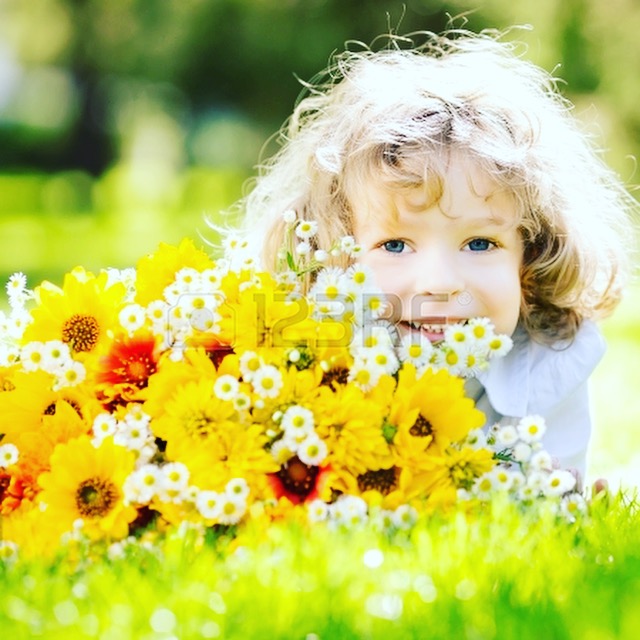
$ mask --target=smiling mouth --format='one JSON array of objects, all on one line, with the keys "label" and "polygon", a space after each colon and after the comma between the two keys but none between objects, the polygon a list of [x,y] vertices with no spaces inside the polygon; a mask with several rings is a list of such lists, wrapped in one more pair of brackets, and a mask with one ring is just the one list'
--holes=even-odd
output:
[{"label": "smiling mouth", "polygon": [[447,316],[432,316],[415,320],[401,320],[400,325],[410,332],[418,332],[426,337],[432,342],[438,342],[444,339],[444,334],[447,327],[456,324],[464,324],[468,320],[460,318],[454,318]]}]

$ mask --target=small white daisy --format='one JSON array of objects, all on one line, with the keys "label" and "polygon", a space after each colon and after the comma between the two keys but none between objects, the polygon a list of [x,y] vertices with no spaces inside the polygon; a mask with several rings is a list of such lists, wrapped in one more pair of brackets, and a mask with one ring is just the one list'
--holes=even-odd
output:
[{"label": "small white daisy", "polygon": [[308,517],[309,521],[313,523],[320,522],[327,520],[329,513],[329,506],[323,501],[319,499],[315,499],[308,503],[307,508]]},{"label": "small white daisy", "polygon": [[305,464],[311,466],[318,466],[326,457],[328,453],[328,449],[325,442],[315,434],[311,434],[304,439],[300,444],[297,450],[298,458]]},{"label": "small white daisy", "polygon": [[511,338],[505,335],[494,335],[488,343],[487,347],[488,347],[491,357],[501,357],[507,354],[511,349],[513,345]]},{"label": "small white daisy", "polygon": [[233,401],[237,396],[240,386],[239,382],[235,376],[228,374],[222,374],[215,382],[213,386],[213,393],[220,399],[226,401]]},{"label": "small white daisy", "polygon": [[249,486],[247,482],[244,478],[233,478],[228,481],[225,487],[225,493],[231,496],[241,499],[245,500],[248,496],[250,492]]},{"label": "small white daisy", "polygon": [[11,466],[17,462],[19,457],[19,450],[13,443],[7,443],[0,446],[0,468],[7,468]]},{"label": "small white daisy", "polygon": [[242,518],[246,512],[247,505],[244,499],[233,496],[233,497],[226,493],[221,495],[217,519],[220,524],[227,525],[237,524]]},{"label": "small white daisy", "polygon": [[240,357],[239,362],[239,366],[242,376],[245,381],[251,382],[256,373],[264,364],[262,360],[258,354],[252,351],[245,351]]},{"label": "small white daisy", "polygon": [[251,380],[252,387],[256,394],[263,398],[276,398],[280,392],[284,383],[281,373],[278,368],[272,365],[264,365],[256,371]]},{"label": "small white daisy", "polygon": [[559,469],[553,471],[549,474],[543,487],[544,494],[548,496],[561,496],[566,493],[573,490],[576,484],[576,477],[568,471]]},{"label": "small white daisy", "polygon": [[313,433],[314,425],[314,416],[313,412],[306,408],[299,405],[294,405],[286,409],[279,424],[285,433],[296,434],[302,433],[306,435]]},{"label": "small white daisy", "polygon": [[120,324],[125,330],[131,334],[144,326],[146,319],[146,312],[145,308],[138,304],[129,304],[121,310],[118,317]]},{"label": "small white daisy", "polygon": [[22,348],[20,354],[20,360],[25,371],[32,372],[41,369],[44,356],[44,343],[37,341],[31,341]]},{"label": "small white daisy", "polygon": [[217,520],[220,512],[221,504],[221,496],[218,492],[207,490],[200,490],[195,500],[195,505],[197,510],[205,519],[212,520]]},{"label": "small white daisy", "polygon": [[531,416],[527,416],[521,419],[517,427],[518,433],[522,440],[528,443],[540,442],[546,431],[546,425],[543,417],[536,415]]},{"label": "small white daisy", "polygon": [[318,225],[317,221],[307,220],[300,220],[295,228],[295,233],[297,237],[303,240],[308,240],[316,234],[318,229]]}]

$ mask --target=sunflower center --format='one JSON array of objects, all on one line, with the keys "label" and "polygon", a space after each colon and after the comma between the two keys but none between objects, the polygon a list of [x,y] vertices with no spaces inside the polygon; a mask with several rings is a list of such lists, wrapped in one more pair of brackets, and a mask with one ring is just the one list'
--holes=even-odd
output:
[{"label": "sunflower center", "polygon": [[98,322],[94,316],[83,314],[75,314],[64,322],[62,329],[62,341],[68,344],[73,351],[78,352],[90,351],[94,348],[98,341],[100,327]]},{"label": "sunflower center", "polygon": [[114,483],[99,477],[94,477],[81,482],[76,492],[76,505],[81,516],[86,517],[98,517],[105,516],[112,508],[118,497],[118,492]]},{"label": "sunflower center", "polygon": [[324,373],[321,380],[321,384],[330,387],[334,387],[334,383],[343,385],[348,383],[349,369],[342,367],[337,367],[339,368],[332,369]]},{"label": "sunflower center", "polygon": [[431,423],[421,414],[419,414],[415,422],[412,426],[409,431],[410,434],[417,437],[426,437],[433,434],[433,427]]},{"label": "sunflower center", "polygon": [[396,487],[397,479],[397,467],[392,467],[388,469],[370,470],[358,476],[357,480],[360,491],[363,492],[369,490],[376,490],[383,495],[387,495]]},{"label": "sunflower center", "polygon": [[286,490],[303,498],[306,498],[312,490],[315,484],[319,471],[319,467],[306,465],[295,456],[282,466],[277,475]]},{"label": "sunflower center", "polygon": [[[69,399],[65,398],[60,400],[63,401],[70,405],[73,408],[80,418],[84,418],[82,412],[80,405],[76,402]],[[49,404],[43,411],[43,415],[52,416],[56,414],[58,400]]]},{"label": "sunflower center", "polygon": [[47,416],[55,415],[56,411],[56,403],[54,402],[50,404],[44,409],[43,414],[44,415],[49,415]]}]

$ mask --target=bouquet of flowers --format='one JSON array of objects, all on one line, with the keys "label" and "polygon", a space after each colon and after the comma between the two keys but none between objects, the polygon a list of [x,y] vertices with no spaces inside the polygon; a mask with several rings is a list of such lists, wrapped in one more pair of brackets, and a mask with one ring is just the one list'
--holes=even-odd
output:
[{"label": "bouquet of flowers", "polygon": [[[299,241],[295,251],[283,250],[283,270],[274,275],[258,270],[239,240],[229,239],[225,258],[214,261],[187,239],[177,246],[162,245],[130,270],[104,270],[96,275],[78,267],[66,275],[61,288],[46,281],[29,291],[24,275],[14,273],[7,285],[9,308],[0,317],[0,512],[4,553],[49,554],[74,537],[111,543],[181,527],[210,531],[285,518],[350,526],[371,517],[388,527],[408,527],[420,516],[473,497],[483,499],[499,488],[528,501],[540,495],[565,496],[562,508],[570,514],[582,506],[570,473],[554,470],[540,443],[545,423],[535,415],[512,427],[482,432],[485,417],[465,394],[465,379],[510,349],[510,338],[495,334],[486,318],[448,327],[439,345],[412,336],[398,337],[385,317],[385,300],[368,271],[355,262],[346,269],[322,266],[330,253],[357,257],[357,246],[347,237],[326,253],[307,251],[311,223],[290,221]],[[314,280],[304,291],[301,286],[312,270]]]}]

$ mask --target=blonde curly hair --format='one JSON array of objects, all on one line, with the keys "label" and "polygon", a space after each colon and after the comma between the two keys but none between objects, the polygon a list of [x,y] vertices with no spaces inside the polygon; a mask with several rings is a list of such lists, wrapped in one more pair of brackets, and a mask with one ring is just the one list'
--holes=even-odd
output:
[{"label": "blonde curly hair", "polygon": [[604,164],[591,138],[585,134],[550,74],[520,57],[514,44],[502,41],[502,33],[485,31],[479,34],[453,30],[440,35],[424,32],[401,38],[388,35],[382,47],[364,47],[335,55],[329,68],[307,85],[289,120],[280,132],[280,150],[262,165],[251,192],[239,203],[248,233],[260,243],[265,268],[275,268],[284,237],[283,212],[293,209],[299,218],[318,221],[317,245],[325,248],[341,236],[353,234],[352,199],[374,181],[394,190],[441,183],[448,157],[454,152],[466,154],[502,188],[514,195],[524,247],[520,320],[532,338],[545,344],[573,338],[583,318],[599,319],[609,314],[619,302],[630,264],[631,214],[638,206],[614,173]]}]

